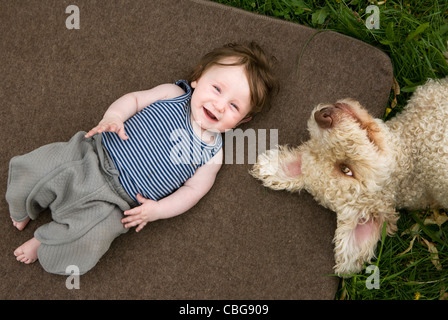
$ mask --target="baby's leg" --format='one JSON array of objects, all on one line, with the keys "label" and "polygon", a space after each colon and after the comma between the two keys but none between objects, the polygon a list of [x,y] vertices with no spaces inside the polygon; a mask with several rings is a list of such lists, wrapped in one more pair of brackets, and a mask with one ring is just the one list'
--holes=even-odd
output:
[{"label": "baby's leg", "polygon": [[[67,275],[66,271],[68,266],[73,265],[78,266],[80,275],[84,274],[95,266],[103,255],[106,253],[114,239],[128,231],[121,222],[123,215],[121,210],[117,207],[111,208],[112,210],[109,215],[80,238],[68,243],[63,243],[59,245],[48,245],[43,241],[39,248],[38,255],[39,261],[45,271],[56,274]],[[35,234],[39,238],[39,231]]]},{"label": "baby's leg", "polygon": [[41,242],[37,240],[37,239],[33,237],[33,238],[29,240],[23,244],[14,251],[14,256],[15,254],[17,260],[26,264],[30,264],[34,262],[38,259],[37,252]]},{"label": "baby's leg", "polygon": [[7,187],[7,191],[5,197],[9,207],[10,215],[13,220],[13,225],[20,230],[24,228],[30,219],[36,219],[41,211],[47,208],[54,201],[56,197],[55,193],[47,188],[47,182],[54,179],[65,167],[69,163],[80,160],[84,157],[85,151],[91,144],[83,144],[84,138],[84,133],[80,132],[73,137],[69,142],[48,144],[23,155],[12,158],[9,165],[9,171]]}]

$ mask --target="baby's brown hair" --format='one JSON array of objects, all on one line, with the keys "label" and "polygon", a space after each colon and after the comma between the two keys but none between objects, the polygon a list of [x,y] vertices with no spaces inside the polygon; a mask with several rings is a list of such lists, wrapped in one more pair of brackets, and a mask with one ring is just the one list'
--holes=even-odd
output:
[{"label": "baby's brown hair", "polygon": [[[269,59],[259,45],[252,41],[249,45],[243,45],[234,43],[230,43],[215,49],[202,57],[196,66],[192,70],[187,79],[190,83],[198,80],[205,71],[213,65],[226,66],[238,66],[243,65],[245,68],[251,94],[251,110],[247,116],[248,117],[263,110],[267,106],[269,106],[273,92],[278,90],[278,82],[272,71],[273,64],[275,60],[274,58]],[[236,62],[228,64],[221,63],[222,60],[227,58],[235,58]]]}]

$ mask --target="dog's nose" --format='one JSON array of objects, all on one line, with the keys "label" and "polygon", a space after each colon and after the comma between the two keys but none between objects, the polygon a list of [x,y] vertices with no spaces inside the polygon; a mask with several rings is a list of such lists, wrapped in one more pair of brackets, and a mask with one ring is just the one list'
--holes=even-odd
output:
[{"label": "dog's nose", "polygon": [[314,117],[316,122],[320,128],[327,129],[332,127],[333,121],[332,116],[334,111],[334,107],[332,106],[327,106],[318,111],[314,112]]}]

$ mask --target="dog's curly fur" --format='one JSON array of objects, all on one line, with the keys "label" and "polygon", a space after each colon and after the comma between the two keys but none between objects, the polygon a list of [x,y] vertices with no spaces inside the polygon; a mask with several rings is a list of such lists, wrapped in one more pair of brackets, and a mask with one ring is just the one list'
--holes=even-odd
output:
[{"label": "dog's curly fur", "polygon": [[351,99],[345,99],[333,104],[321,104],[315,107],[308,122],[310,137],[308,141],[297,147],[280,146],[259,156],[250,173],[256,178],[261,180],[264,186],[277,190],[299,191],[303,189],[309,192],[322,205],[337,213],[337,227],[334,238],[335,250],[335,272],[342,276],[359,272],[365,263],[374,257],[377,243],[380,238],[382,226],[386,222],[388,235],[393,235],[397,229],[396,224],[399,216],[395,209],[448,208],[448,78],[440,80],[428,80],[426,84],[417,88],[404,110],[388,122],[372,118],[358,102]]}]

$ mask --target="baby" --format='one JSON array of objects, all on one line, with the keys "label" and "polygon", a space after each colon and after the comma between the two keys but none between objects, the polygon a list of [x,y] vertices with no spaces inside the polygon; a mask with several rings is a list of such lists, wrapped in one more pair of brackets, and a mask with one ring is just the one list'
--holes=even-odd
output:
[{"label": "baby", "polygon": [[272,64],[259,46],[253,43],[248,45],[228,44],[205,55],[193,69],[187,81],[180,80],[173,84],[163,84],[149,90],[130,93],[118,99],[108,108],[99,124],[87,133],[79,131],[69,142],[49,144],[24,155],[11,159],[6,197],[14,227],[21,230],[45,208],[50,208],[53,221],[38,228],[33,237],[14,251],[18,261],[28,264],[38,260],[47,272],[64,275],[68,265],[76,265],[82,274],[90,270],[108,249],[115,238],[134,226],[138,232],[149,222],[176,216],[189,210],[211,189],[222,162],[222,133],[250,120],[253,115],[269,104],[271,94],[277,83],[272,73]]}]

